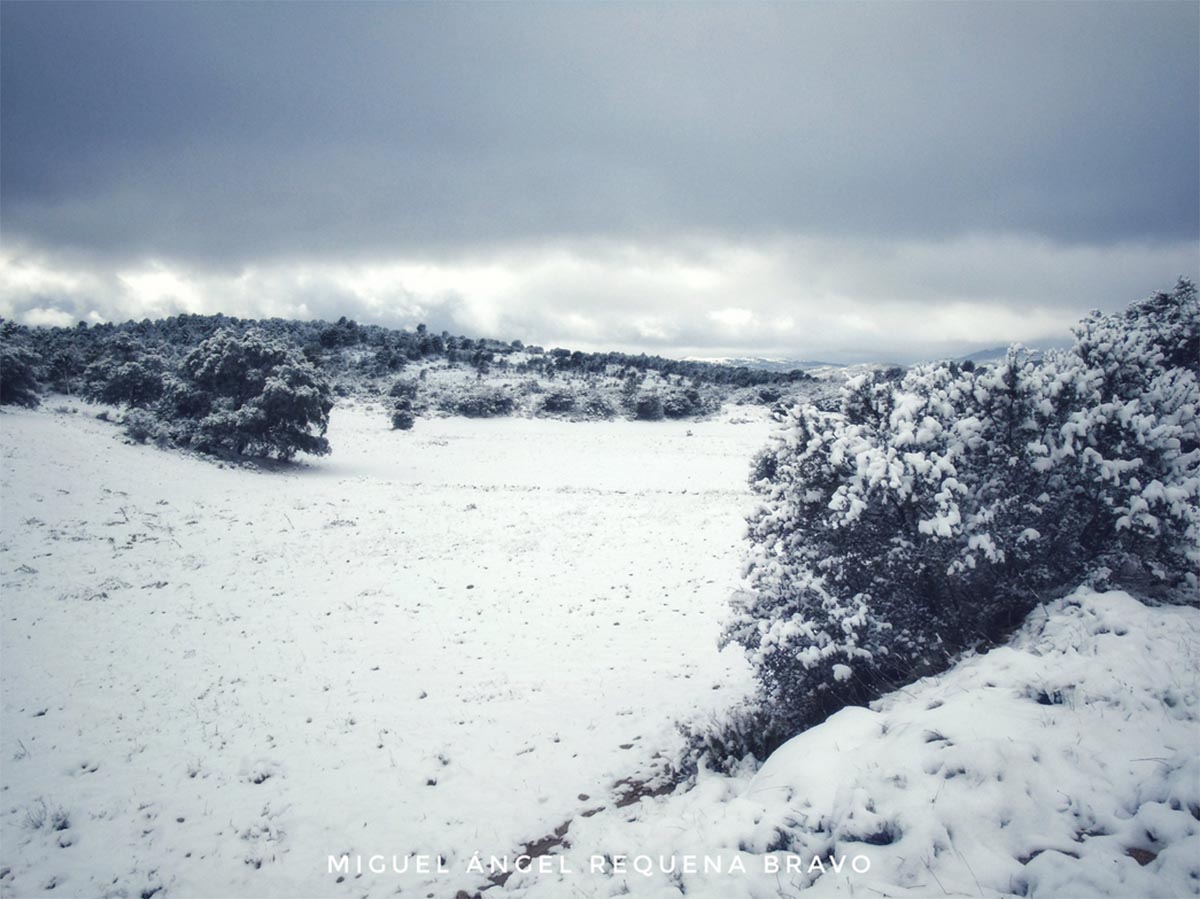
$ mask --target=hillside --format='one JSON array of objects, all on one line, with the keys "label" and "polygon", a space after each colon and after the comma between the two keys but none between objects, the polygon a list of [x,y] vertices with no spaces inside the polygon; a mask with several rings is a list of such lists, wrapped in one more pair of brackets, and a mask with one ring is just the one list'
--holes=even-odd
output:
[{"label": "hillside", "polygon": [[430,332],[423,324],[412,331],[360,324],[343,318],[336,322],[244,319],[221,315],[180,315],[165,319],[65,328],[30,328],[0,321],[0,345],[29,350],[36,361],[34,375],[42,389],[144,407],[157,398],[163,375],[175,372],[186,355],[218,332],[241,336],[252,331],[271,341],[293,348],[330,383],[336,396],[374,399],[402,384],[414,412],[481,417],[504,415],[564,417],[581,419],[636,418],[702,418],[715,412],[723,402],[762,404],[799,401],[827,392],[827,388],[799,369],[768,371],[748,366],[612,352],[590,353],[484,338]]}]

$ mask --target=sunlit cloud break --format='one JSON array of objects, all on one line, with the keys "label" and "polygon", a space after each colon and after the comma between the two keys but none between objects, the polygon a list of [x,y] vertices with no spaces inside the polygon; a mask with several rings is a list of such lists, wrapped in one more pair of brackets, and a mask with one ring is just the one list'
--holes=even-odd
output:
[{"label": "sunlit cloud break", "polygon": [[563,244],[461,259],[339,263],[280,262],[246,266],[231,272],[161,261],[109,267],[79,266],[30,253],[7,253],[0,264],[0,315],[34,325],[66,325],[188,313],[333,320],[344,314],[361,322],[407,327],[424,322],[434,329],[588,349],[610,348],[712,357],[748,355],[842,361],[870,358],[907,362],[948,353],[962,353],[1006,342],[1062,341],[1072,323],[1091,308],[1119,305],[1164,284],[1163,272],[1195,275],[1195,253],[1190,245],[1061,246],[1018,238],[965,238],[937,243],[780,239],[751,247],[714,242],[656,249],[629,245]]}]

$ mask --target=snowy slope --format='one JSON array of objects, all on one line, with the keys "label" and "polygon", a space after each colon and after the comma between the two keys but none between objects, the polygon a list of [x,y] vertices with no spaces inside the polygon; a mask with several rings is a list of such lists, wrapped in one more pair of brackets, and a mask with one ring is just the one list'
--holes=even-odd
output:
[{"label": "snowy slope", "polygon": [[337,408],[330,431],[334,455],[279,472],[234,469],[152,447],[127,445],[86,406],[64,415],[53,398],[40,410],[0,414],[3,514],[0,556],[3,685],[0,889],[11,896],[317,896],[450,895],[482,883],[473,873],[338,879],[327,870],[329,854],[439,853],[458,869],[472,851],[507,854],[607,798],[616,781],[649,768],[655,752],[676,746],[675,720],[711,714],[748,690],[749,674],[739,654],[715,650],[719,621],[738,572],[747,462],[772,426],[757,410],[702,423],[420,420],[414,432],[390,432],[382,409]]},{"label": "snowy slope", "polygon": [[[505,885],[510,895],[535,897],[619,895],[656,897],[907,896],[1170,897],[1200,894],[1200,699],[1200,611],[1193,608],[1148,608],[1126,594],[1081,592],[1036,611],[1010,645],[963,661],[947,673],[899,690],[868,709],[848,708],[782,746],[759,771],[737,778],[705,773],[691,791],[574,821],[567,836],[573,844],[562,862],[573,875],[517,875]],[[626,854],[625,873],[588,873],[593,858]],[[690,858],[701,874],[678,874]],[[707,858],[724,873],[702,873]],[[789,856],[801,870],[786,872]]]}]

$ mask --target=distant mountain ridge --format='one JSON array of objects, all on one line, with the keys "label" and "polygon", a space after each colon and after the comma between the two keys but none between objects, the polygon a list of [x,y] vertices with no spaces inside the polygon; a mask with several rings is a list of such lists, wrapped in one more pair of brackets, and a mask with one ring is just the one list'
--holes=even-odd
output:
[{"label": "distant mountain ridge", "polygon": [[[959,362],[992,363],[1002,361],[1007,355],[1010,345],[1002,345],[980,350],[957,357],[953,361]],[[1062,349],[1070,346],[1070,341],[1065,339],[1061,341],[1041,341],[1041,347],[1029,346],[1023,346],[1028,355],[1034,359],[1041,359],[1047,351],[1054,349]]]},{"label": "distant mountain ridge", "polygon": [[844,367],[843,364],[811,360],[787,359],[776,359],[761,357],[707,357],[691,356],[686,361],[706,362],[734,367],[741,367],[758,370],[783,372],[795,370],[806,370],[818,368]]}]

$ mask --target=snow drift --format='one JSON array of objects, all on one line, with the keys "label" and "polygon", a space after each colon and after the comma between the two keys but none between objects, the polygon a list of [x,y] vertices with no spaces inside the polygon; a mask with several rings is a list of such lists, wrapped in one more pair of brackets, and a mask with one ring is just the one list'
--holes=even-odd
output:
[{"label": "snow drift", "polygon": [[[647,856],[655,869],[643,876],[626,860],[626,872],[555,877],[523,875],[508,881],[509,895],[546,898],[563,894],[708,897],[853,896],[1179,896],[1200,893],[1200,711],[1196,673],[1200,668],[1200,611],[1193,608],[1146,606],[1126,593],[1081,591],[1036,610],[1008,645],[963,660],[950,670],[883,697],[869,708],[849,707],[786,743],[757,771],[734,777],[703,771],[694,788],[663,800],[645,799],[635,808],[609,810],[571,824],[568,862],[575,871],[587,871],[592,856]],[[662,873],[671,858],[719,858],[727,872],[737,857],[746,874]],[[869,859],[867,873],[850,871],[849,859]]]}]

